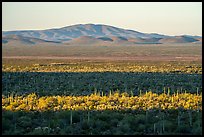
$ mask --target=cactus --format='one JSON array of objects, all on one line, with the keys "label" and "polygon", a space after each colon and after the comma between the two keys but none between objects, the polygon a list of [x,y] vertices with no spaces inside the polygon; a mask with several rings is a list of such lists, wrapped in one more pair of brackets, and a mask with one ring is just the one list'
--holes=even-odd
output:
[{"label": "cactus", "polygon": [[154,134],[156,134],[156,124],[154,122]]},{"label": "cactus", "polygon": [[140,97],[142,94],[142,90],[140,90]]},{"label": "cactus", "polygon": [[10,98],[10,102],[13,102],[13,93],[12,91]]},{"label": "cactus", "polygon": [[111,91],[110,89],[109,96],[113,95],[112,94]]},{"label": "cactus", "polygon": [[178,98],[179,91],[177,89],[177,93],[176,95]]},{"label": "cactus", "polygon": [[[178,113],[177,122],[178,123],[178,127],[180,127],[181,124],[181,116],[180,116],[180,112]],[[179,128],[180,129],[180,128]],[[180,131],[179,132],[180,132]]]},{"label": "cactus", "polygon": [[192,126],[192,113],[189,109],[188,113],[189,115],[189,125]]},{"label": "cactus", "polygon": [[[198,123],[198,128],[202,127],[201,126],[200,123],[199,110],[197,110],[197,118],[199,122]],[[202,122],[202,121],[201,120],[201,122]]]},{"label": "cactus", "polygon": [[162,128],[163,134],[165,132],[165,128],[164,117],[164,113],[163,115],[162,119],[163,118],[162,124]]},{"label": "cactus", "polygon": [[14,113],[12,114],[13,118],[14,126],[14,130],[16,130],[16,115]]},{"label": "cactus", "polygon": [[94,95],[97,95],[97,89],[95,87],[94,91]]},{"label": "cactus", "polygon": [[167,94],[169,97],[170,93],[170,88],[168,86],[168,94]]},{"label": "cactus", "polygon": [[125,84],[125,92],[127,92],[127,84]]},{"label": "cactus", "polygon": [[90,112],[88,110],[88,124],[90,121]]},{"label": "cactus", "polygon": [[26,103],[28,106],[28,99],[26,97],[25,101],[26,99]]},{"label": "cactus", "polygon": [[166,88],[164,86],[163,92],[164,90],[164,95],[166,92]]},{"label": "cactus", "polygon": [[97,96],[100,96],[100,92],[101,91],[97,92]]},{"label": "cactus", "polygon": [[173,104],[174,100],[174,97],[173,96],[171,98]]},{"label": "cactus", "polygon": [[72,111],[71,109],[70,121],[70,125],[72,125],[73,116],[72,115]]},{"label": "cactus", "polygon": [[71,87],[74,88],[74,84],[72,83]]},{"label": "cactus", "polygon": [[147,108],[145,118],[146,122],[145,125],[147,129],[148,121],[148,110]]},{"label": "cactus", "polygon": [[133,91],[131,89],[131,95],[133,98]]}]

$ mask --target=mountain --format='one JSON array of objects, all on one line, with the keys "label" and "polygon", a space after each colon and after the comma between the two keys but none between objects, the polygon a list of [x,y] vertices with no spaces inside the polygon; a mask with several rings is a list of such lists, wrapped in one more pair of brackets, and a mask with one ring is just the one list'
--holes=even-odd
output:
[{"label": "mountain", "polygon": [[142,44],[148,44],[169,43],[189,43],[199,41],[198,39],[202,39],[202,37],[198,36],[183,35],[181,36],[171,36],[154,33],[144,33],[132,30],[129,30],[115,27],[107,25],[97,24],[76,24],[78,25],[74,25],[60,28],[41,30],[34,30],[12,31],[3,31],[2,34],[2,43],[5,44],[9,41],[8,37],[13,37],[13,40],[18,40],[14,38],[14,36],[19,38],[17,39],[21,41],[21,42],[29,44],[37,43],[37,41],[46,42],[65,43],[69,43],[73,44],[75,43],[82,44],[86,43],[88,44],[101,43],[119,43]]},{"label": "mountain", "polygon": [[29,37],[26,37],[18,35],[9,35],[5,36],[2,36],[2,44],[15,44],[13,45],[17,44],[32,45],[40,44],[45,43],[50,43],[48,44],[53,43],[58,43],[60,42],[50,41],[49,41],[41,39]]},{"label": "mountain", "polygon": [[[77,24],[79,25],[74,25],[61,28],[57,29],[37,30],[33,30],[17,31],[5,31],[3,32],[3,36],[8,35],[12,35],[10,34],[16,35],[20,35],[20,36],[36,38],[41,39],[52,41],[65,41],[69,40],[83,36],[102,37],[108,37],[113,36],[117,37],[134,38],[139,38],[137,37],[144,38],[149,38],[154,36],[156,34],[149,34],[143,33],[136,31],[123,29],[121,28],[117,28],[112,26],[97,24]],[[163,38],[167,36],[163,35],[157,34],[157,37]]]},{"label": "mountain", "polygon": [[195,38],[187,36],[174,36],[176,37],[164,38],[159,40],[159,42],[164,43],[189,43],[198,41],[200,41]]},{"label": "mountain", "polygon": [[65,43],[76,44],[95,44],[100,42],[104,40],[102,40],[98,39],[91,36],[80,36],[82,37],[72,39],[72,40]]}]

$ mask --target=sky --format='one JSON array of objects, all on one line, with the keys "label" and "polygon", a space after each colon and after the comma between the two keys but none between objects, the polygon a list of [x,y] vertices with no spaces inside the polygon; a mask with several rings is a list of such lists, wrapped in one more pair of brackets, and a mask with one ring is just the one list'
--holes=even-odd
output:
[{"label": "sky", "polygon": [[86,24],[88,23],[109,25],[121,28],[134,30],[145,33],[156,33],[170,35],[181,35],[185,34],[190,35],[197,35],[202,36],[202,2],[2,2],[2,31],[21,30],[40,30],[63,27],[78,24]]}]

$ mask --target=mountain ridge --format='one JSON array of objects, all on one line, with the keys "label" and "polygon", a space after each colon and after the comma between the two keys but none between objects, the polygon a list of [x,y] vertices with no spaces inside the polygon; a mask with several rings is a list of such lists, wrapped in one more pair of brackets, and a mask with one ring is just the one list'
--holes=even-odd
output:
[{"label": "mountain ridge", "polygon": [[[120,41],[120,38],[122,42],[126,41],[134,44],[147,43],[179,43],[185,43],[201,41],[202,43],[202,36],[181,35],[179,36],[170,36],[162,34],[154,33],[143,33],[138,31],[127,29],[120,28],[108,25],[100,24],[94,24],[91,23],[87,24],[77,24],[69,26],[67,26],[59,28],[48,29],[42,30],[29,30],[7,31],[2,31],[2,43],[6,44],[5,39],[5,38],[11,35],[22,36],[20,37],[25,37],[26,40],[30,38],[38,39],[43,40],[46,42],[68,43],[70,42],[73,43],[73,41],[80,41],[80,39],[84,39],[82,41],[86,39],[91,39],[88,37],[82,37],[85,36],[89,36],[95,38],[97,38],[92,41],[97,41],[97,40],[109,42],[113,42]],[[128,40],[131,39],[131,41]]]}]

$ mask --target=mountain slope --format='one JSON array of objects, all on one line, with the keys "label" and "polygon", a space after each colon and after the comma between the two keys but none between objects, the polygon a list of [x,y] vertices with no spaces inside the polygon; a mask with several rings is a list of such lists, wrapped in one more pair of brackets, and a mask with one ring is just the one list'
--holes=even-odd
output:
[{"label": "mountain slope", "polygon": [[191,37],[185,36],[175,36],[177,37],[166,38],[160,39],[159,42],[164,43],[189,43],[199,41],[196,39]]},{"label": "mountain slope", "polygon": [[[172,43],[202,43],[202,37],[200,36],[192,36],[188,35],[174,36],[163,35],[155,33],[144,33],[132,30],[129,30],[115,27],[107,25],[97,24],[76,24],[78,25],[74,25],[60,28],[41,30],[37,30],[15,31],[3,31],[2,34],[3,35],[2,40],[2,44],[5,44],[12,40],[17,41],[28,44],[34,44],[37,42],[48,42],[50,41],[59,43],[76,44],[93,44],[97,43],[104,44],[114,44],[112,43],[119,44],[149,44]],[[14,38],[14,37],[18,37],[19,38]]]},{"label": "mountain slope", "polygon": [[36,38],[28,37],[21,36],[17,35],[9,35],[5,36],[2,36],[2,44],[15,44],[13,45],[17,44],[32,45],[46,43],[60,43],[58,42],[52,41],[48,41]]},{"label": "mountain slope", "polygon": [[74,44],[95,44],[100,42],[104,40],[102,40],[98,39],[91,36],[80,36],[82,37],[72,39],[72,40],[65,43]]},{"label": "mountain slope", "polygon": [[129,38],[150,38],[156,35],[157,39],[159,37],[161,38],[168,37],[168,36],[157,34],[149,34],[143,33],[136,31],[123,29],[121,28],[117,28],[112,26],[97,24],[77,24],[79,25],[74,25],[61,28],[57,29],[37,30],[16,31],[5,31],[1,34],[3,34],[3,36],[14,34],[12,35],[20,35],[20,36],[36,38],[45,40],[54,41],[66,41],[83,36],[102,37],[109,37],[111,36]]}]

